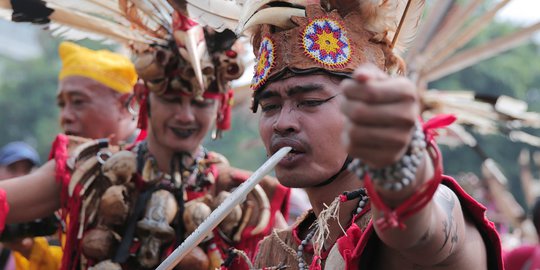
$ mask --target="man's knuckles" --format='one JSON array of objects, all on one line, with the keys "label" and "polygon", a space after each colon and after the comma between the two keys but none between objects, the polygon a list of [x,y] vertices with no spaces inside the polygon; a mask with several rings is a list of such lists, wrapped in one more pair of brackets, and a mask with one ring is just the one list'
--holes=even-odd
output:
[{"label": "man's knuckles", "polygon": [[419,95],[416,87],[408,78],[404,77],[398,77],[396,78],[392,78],[395,80],[396,88],[397,89],[401,91],[404,98],[412,101],[416,101],[419,99]]},{"label": "man's knuckles", "polygon": [[349,147],[348,152],[351,156],[361,159],[364,162],[371,168],[378,169],[395,163],[400,157],[399,153],[389,152],[389,151],[360,148]]},{"label": "man's knuckles", "polygon": [[395,128],[373,127],[369,128],[355,125],[351,125],[347,130],[348,142],[347,146],[348,152],[351,156],[360,158],[372,166],[380,167],[387,166],[394,163],[404,154],[410,143],[411,139],[411,129],[407,128]]},{"label": "man's knuckles", "polygon": [[419,99],[419,96],[412,82],[405,78],[400,77],[398,78],[391,78],[383,80],[371,80],[364,82],[358,82],[354,80],[347,79],[342,82],[341,87],[345,97],[350,100],[362,101],[369,104],[398,103],[404,102],[417,103]]},{"label": "man's knuckles", "polygon": [[406,104],[384,105],[372,105],[359,101],[345,101],[342,105],[342,111],[349,121],[355,124],[361,125],[374,126],[403,127],[401,128],[411,129],[414,125],[419,112],[419,107]]},{"label": "man's knuckles", "polygon": [[370,115],[369,106],[362,102],[359,102],[345,101],[342,107],[342,111],[345,115],[350,121],[358,123]]},{"label": "man's knuckles", "polygon": [[368,81],[363,83],[359,83],[353,80],[344,80],[342,84],[343,92],[346,98],[350,100],[362,101],[369,104],[379,103],[383,98],[383,94],[378,88],[375,81]]},{"label": "man's knuckles", "polygon": [[368,63],[361,65],[358,68],[357,67],[353,73],[353,78],[360,81],[364,81],[370,79],[384,79],[388,77],[388,75],[378,67],[371,63]]},{"label": "man's knuckles", "polygon": [[344,96],[348,99],[353,99],[351,100],[357,99],[361,99],[362,96],[366,86],[365,83],[360,82],[360,83],[355,80],[349,79],[344,79],[340,84],[340,86],[343,92]]},{"label": "man's knuckles", "polygon": [[405,110],[401,110],[399,111],[395,114],[395,118],[396,126],[400,126],[406,128],[410,130],[415,126],[417,115],[418,117],[418,111],[413,108],[410,108],[409,111]]},{"label": "man's knuckles", "polygon": [[399,151],[410,143],[410,136],[407,136],[407,130],[404,130],[392,128],[391,129],[378,127],[368,128],[360,128],[352,126],[348,131],[350,139],[350,144],[356,147],[374,148],[381,149],[398,149],[395,151]]}]

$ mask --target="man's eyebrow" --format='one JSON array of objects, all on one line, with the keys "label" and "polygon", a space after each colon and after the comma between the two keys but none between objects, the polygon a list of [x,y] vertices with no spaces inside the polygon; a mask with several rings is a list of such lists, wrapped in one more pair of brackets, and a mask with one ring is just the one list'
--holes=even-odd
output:
[{"label": "man's eyebrow", "polygon": [[82,98],[84,99],[89,98],[91,97],[87,94],[77,90],[67,90],[62,93],[58,93],[57,95],[57,99],[58,101],[62,101],[66,99],[68,100],[74,98]]},{"label": "man's eyebrow", "polygon": [[[313,84],[299,85],[294,86],[290,88],[285,92],[287,92],[287,96],[293,96],[299,94],[307,93],[311,92],[320,91],[324,89],[323,85],[314,83]],[[270,89],[267,90],[263,91],[261,91],[256,97],[257,100],[262,100],[274,97],[280,97],[280,94],[276,91],[274,91]]]},{"label": "man's eyebrow", "polygon": [[309,93],[311,92],[322,91],[324,88],[322,84],[318,84],[314,83],[313,84],[299,85],[292,87],[291,88],[287,90],[287,94],[289,97],[292,96],[299,94]]},{"label": "man's eyebrow", "polygon": [[262,100],[274,97],[278,97],[280,96],[277,92],[270,90],[266,90],[268,91],[263,91],[259,92],[259,94],[254,97],[258,100]]}]

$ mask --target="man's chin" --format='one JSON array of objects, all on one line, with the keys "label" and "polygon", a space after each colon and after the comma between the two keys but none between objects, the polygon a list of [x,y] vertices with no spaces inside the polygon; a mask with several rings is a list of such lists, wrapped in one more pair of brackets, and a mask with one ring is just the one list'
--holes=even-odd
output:
[{"label": "man's chin", "polygon": [[306,179],[306,174],[301,171],[302,170],[296,169],[290,169],[279,168],[279,166],[275,168],[276,177],[279,181],[281,185],[291,188],[305,188],[311,186],[308,184],[309,180],[310,179]]},{"label": "man's chin", "polygon": [[193,152],[198,148],[201,143],[201,141],[199,141],[194,138],[191,137],[186,139],[172,138],[168,140],[166,145],[167,147],[175,152]]}]

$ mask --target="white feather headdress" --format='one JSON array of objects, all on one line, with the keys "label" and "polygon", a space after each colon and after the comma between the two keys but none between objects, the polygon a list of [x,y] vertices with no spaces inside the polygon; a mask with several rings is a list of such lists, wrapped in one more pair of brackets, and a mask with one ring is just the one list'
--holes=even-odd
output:
[{"label": "white feather headdress", "polygon": [[[80,0],[76,1],[66,0],[0,0],[0,9],[10,10],[11,15],[9,19],[14,21],[44,24],[51,33],[66,39],[78,40],[87,38],[101,40],[113,40],[130,47],[137,57],[136,65],[139,75],[151,90],[160,92],[172,85],[190,91],[199,98],[205,90],[211,88],[226,91],[223,83],[239,77],[243,71],[241,63],[236,61],[236,55],[231,53],[229,59],[223,59],[224,52],[231,49],[235,37],[233,33],[218,33],[204,28],[187,17],[188,12],[204,6],[202,1],[190,1],[197,5],[183,1],[151,0]],[[174,71],[180,75],[173,78],[166,77]],[[215,80],[219,81],[215,87],[211,86]],[[230,71],[225,74],[220,74],[225,70]]]}]

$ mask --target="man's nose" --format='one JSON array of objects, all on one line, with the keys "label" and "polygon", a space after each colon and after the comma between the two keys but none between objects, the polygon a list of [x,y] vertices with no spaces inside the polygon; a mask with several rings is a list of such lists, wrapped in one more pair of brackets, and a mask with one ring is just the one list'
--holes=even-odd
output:
[{"label": "man's nose", "polygon": [[195,121],[195,117],[193,109],[194,109],[190,103],[183,103],[176,106],[175,105],[174,118],[178,121],[179,121],[183,123],[189,123]]},{"label": "man's nose", "polygon": [[279,113],[276,117],[273,127],[274,131],[279,134],[292,133],[297,132],[299,129],[298,112],[294,106],[290,105],[284,105]]},{"label": "man's nose", "polygon": [[65,105],[62,109],[61,107],[60,116],[59,114],[60,120],[59,118],[60,122],[61,125],[73,123],[75,120],[75,115],[73,111],[69,105]]}]

